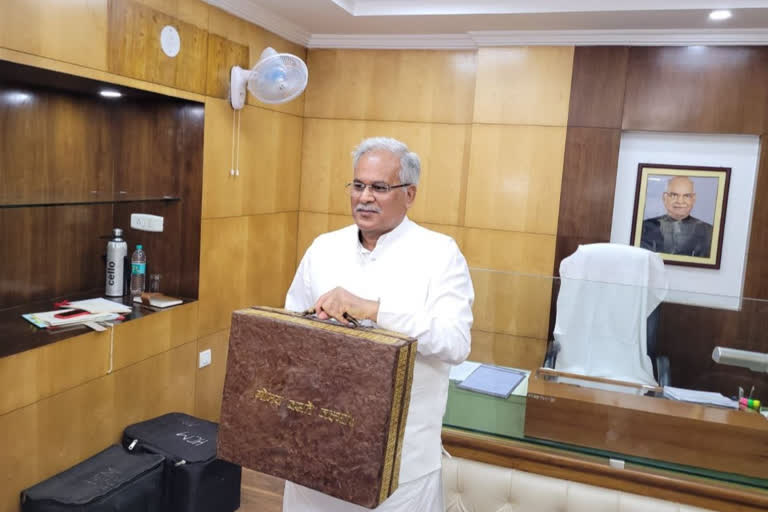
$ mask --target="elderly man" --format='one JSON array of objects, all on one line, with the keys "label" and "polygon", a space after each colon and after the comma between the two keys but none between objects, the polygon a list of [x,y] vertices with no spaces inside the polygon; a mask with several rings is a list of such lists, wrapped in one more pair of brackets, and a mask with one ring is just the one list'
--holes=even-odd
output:
[{"label": "elderly man", "polygon": [[662,195],[662,199],[668,214],[644,220],[642,227],[641,242],[641,247],[655,252],[708,258],[710,254],[710,249],[712,237],[712,225],[691,216],[690,213],[696,201],[693,181],[689,178],[684,176],[677,176],[670,179],[667,184],[666,190]]},{"label": "elderly man", "polygon": [[[461,362],[469,355],[474,293],[466,261],[452,238],[426,229],[409,220],[406,214],[415,199],[420,171],[420,159],[401,142],[388,138],[371,138],[363,141],[354,151],[354,179],[347,185],[355,224],[316,238],[303,257],[286,298],[286,309],[300,311],[314,307],[321,319],[332,318],[345,323],[345,313],[359,320],[368,319],[383,328],[407,334],[419,340],[402,454],[398,489],[375,510],[381,512],[443,512],[441,477],[441,425],[446,404],[450,366]],[[369,510],[286,481],[283,512],[355,512]]]}]

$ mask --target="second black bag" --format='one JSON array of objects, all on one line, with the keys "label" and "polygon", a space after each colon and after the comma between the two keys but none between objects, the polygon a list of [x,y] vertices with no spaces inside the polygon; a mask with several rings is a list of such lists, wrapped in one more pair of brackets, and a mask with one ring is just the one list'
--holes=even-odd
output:
[{"label": "second black bag", "polygon": [[130,451],[136,453],[151,453],[163,455],[166,459],[165,465],[166,481],[164,492],[167,512],[233,512],[240,506],[241,467],[216,458],[218,424],[182,413],[170,413],[153,419],[131,425],[125,428],[122,443]]}]

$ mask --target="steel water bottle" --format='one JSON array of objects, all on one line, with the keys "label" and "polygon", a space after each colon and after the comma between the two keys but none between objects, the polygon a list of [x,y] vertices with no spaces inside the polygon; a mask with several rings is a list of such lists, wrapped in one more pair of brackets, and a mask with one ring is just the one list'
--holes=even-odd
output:
[{"label": "steel water bottle", "polygon": [[113,237],[107,244],[106,275],[105,296],[117,297],[122,296],[124,292],[124,260],[127,255],[127,244],[122,238],[122,229],[118,228],[113,228]]}]

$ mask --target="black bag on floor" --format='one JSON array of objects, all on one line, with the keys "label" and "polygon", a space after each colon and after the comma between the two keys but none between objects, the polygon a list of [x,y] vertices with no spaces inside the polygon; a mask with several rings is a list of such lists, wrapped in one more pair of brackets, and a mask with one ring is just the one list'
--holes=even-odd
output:
[{"label": "black bag on floor", "polygon": [[133,453],[151,453],[165,456],[165,503],[167,512],[231,512],[240,507],[241,467],[216,458],[218,424],[181,413],[170,413],[162,416],[126,427],[123,436],[123,445]]},{"label": "black bag on floor", "polygon": [[21,492],[21,512],[132,512],[136,511],[149,512],[164,512],[162,491],[163,485],[163,456],[154,454],[144,454],[137,456],[127,453],[120,445],[114,445],[90,458],[50,478]]}]

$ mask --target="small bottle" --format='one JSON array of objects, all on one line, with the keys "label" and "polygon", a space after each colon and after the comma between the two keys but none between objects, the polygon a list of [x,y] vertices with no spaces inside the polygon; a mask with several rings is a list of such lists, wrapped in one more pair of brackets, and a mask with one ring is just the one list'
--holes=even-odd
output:
[{"label": "small bottle", "polygon": [[145,288],[146,266],[146,255],[141,244],[138,244],[131,258],[131,269],[130,292],[132,298],[141,295]]},{"label": "small bottle", "polygon": [[107,243],[106,278],[105,295],[112,297],[119,297],[123,295],[124,291],[124,260],[127,255],[127,244],[122,238],[122,229],[118,228],[113,228],[113,238]]}]

